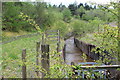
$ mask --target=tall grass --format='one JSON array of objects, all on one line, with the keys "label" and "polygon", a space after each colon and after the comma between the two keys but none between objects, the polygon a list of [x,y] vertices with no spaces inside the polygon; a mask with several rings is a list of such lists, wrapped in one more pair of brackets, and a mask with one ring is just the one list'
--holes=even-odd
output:
[{"label": "tall grass", "polygon": [[[26,49],[27,58],[26,58],[27,60],[27,64],[26,62],[27,68],[27,76],[30,77],[31,77],[31,75],[33,75],[35,78],[36,76],[35,70],[36,68],[36,53],[37,55],[36,48],[36,42],[40,41],[40,43],[42,42],[41,39],[41,35],[39,35],[35,36],[26,38],[21,38],[23,39],[16,40],[12,42],[5,44],[2,45],[2,59],[3,61],[2,66],[3,74],[5,78],[18,78],[22,77],[21,71],[22,63],[22,49]],[[57,46],[56,46],[57,41],[55,42],[50,41],[46,43],[50,45],[50,56],[53,56],[54,55],[54,51],[56,51]],[[51,61],[54,61],[52,58],[50,63],[54,63]],[[63,39],[62,41],[61,39],[62,43],[61,41],[62,44],[60,45],[63,45]],[[41,59],[39,55],[39,57],[39,62]],[[41,67],[40,65],[39,67]],[[30,74],[31,72],[32,74]]]},{"label": "tall grass", "polygon": [[28,62],[34,63],[35,62],[36,50],[36,42],[40,41],[41,43],[41,35],[39,35],[37,36],[31,37],[19,39],[20,40],[16,40],[12,42],[2,45],[2,58],[3,62],[2,65],[3,71],[3,75],[5,75],[5,77],[21,77],[21,61],[22,49],[26,49],[27,53],[28,57],[27,55]]}]

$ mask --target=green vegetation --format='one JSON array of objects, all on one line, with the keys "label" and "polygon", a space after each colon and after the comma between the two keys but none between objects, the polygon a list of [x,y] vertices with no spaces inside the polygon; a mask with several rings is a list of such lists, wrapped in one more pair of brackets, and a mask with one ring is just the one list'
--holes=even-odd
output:
[{"label": "green vegetation", "polygon": [[66,22],[70,22],[71,18],[71,13],[69,9],[64,9],[63,14],[63,20]]},{"label": "green vegetation", "polygon": [[[112,56],[118,56],[117,60],[119,59],[119,55],[120,55],[118,50],[119,48],[118,44],[120,39],[119,37],[120,35],[118,34],[119,28],[110,26],[105,24],[112,22],[119,22],[119,20],[117,20],[118,16],[119,16],[117,11],[118,9],[118,3],[113,3],[112,1],[110,5],[109,4],[105,6],[99,5],[94,5],[90,4],[89,6],[86,2],[85,4],[81,3],[78,5],[75,3],[71,4],[67,7],[64,5],[60,4],[59,6],[47,4],[48,3],[42,2],[3,2],[3,16],[2,23],[3,23],[2,27],[3,35],[2,33],[3,42],[9,40],[11,37],[19,35],[30,34],[38,32],[41,34],[45,32],[47,30],[60,30],[61,42],[61,48],[64,44],[64,43],[63,39],[72,35],[88,43],[94,44],[98,46],[103,48],[109,52]],[[24,47],[27,51],[27,64],[26,62],[28,74],[29,72],[30,73],[30,71],[34,72],[35,68],[39,67],[39,69],[41,72],[45,70],[42,70],[41,66],[37,66],[35,64],[36,50],[36,42],[40,41],[41,43],[41,36],[43,35],[37,35],[39,36],[35,36],[26,38],[21,38],[12,42],[5,44],[0,45],[1,47],[2,45],[2,56],[3,64],[2,62],[3,74],[4,76],[10,78],[17,78],[21,77],[21,67],[23,63],[22,64],[21,56],[22,50]],[[57,53],[55,52],[56,48],[56,45],[52,44],[51,43],[56,43],[50,41],[50,45],[50,60],[51,58],[50,73],[52,74],[48,74],[44,77],[49,78],[59,78],[72,77],[72,73],[71,66],[65,64],[61,56],[60,58],[61,53]],[[103,51],[99,51],[99,52],[105,56],[106,55],[101,52]],[[32,76],[29,74],[28,75],[28,77]],[[110,8],[112,5],[113,9]],[[108,59],[104,60],[106,61],[107,60],[108,62]],[[65,72],[67,73],[69,74],[65,74]]]},{"label": "green vegetation", "polygon": [[[34,36],[36,37],[24,38],[23,38],[19,40],[13,41],[13,42],[2,45],[2,54],[3,52],[2,56],[2,60],[4,61],[2,65],[3,67],[3,72],[4,72],[3,74],[7,77],[21,77],[20,73],[21,71],[20,64],[21,66],[21,60],[22,62],[21,57],[22,53],[22,49],[26,49],[27,51],[28,62],[32,62],[31,63],[35,62],[36,46],[36,42],[40,41],[40,37],[42,36]],[[18,72],[17,74],[13,74],[16,72]],[[32,57],[34,58],[31,58]]]},{"label": "green vegetation", "polygon": [[[63,21],[65,25],[66,26],[71,23],[76,23],[76,19],[80,23],[84,22],[81,20],[87,21],[85,22],[89,22],[88,23],[97,18],[105,23],[107,22],[111,22],[116,20],[116,17],[112,13],[107,11],[103,11],[99,8],[91,7],[93,5],[83,4],[81,3],[78,5],[74,3],[69,5],[68,8],[61,4],[57,7],[50,5],[50,4],[48,5],[44,2],[40,3],[34,2],[36,3],[18,2],[4,2],[3,5],[3,25],[2,30],[4,31],[8,31],[19,32],[20,30],[32,32],[34,31],[35,33],[36,29],[33,24],[32,26],[31,21],[32,18],[34,24],[35,22],[39,27],[39,28],[43,30],[43,31],[49,29],[53,29],[54,27],[54,25],[58,27],[59,27],[59,24],[56,23],[60,21]],[[25,15],[20,16],[21,13]],[[84,27],[85,27],[87,31],[87,27],[83,26]],[[92,26],[90,23],[89,26]],[[76,32],[80,32],[79,30]],[[23,18],[24,16],[24,20]],[[68,26],[67,28],[69,28]],[[92,16],[89,16],[90,15]]]},{"label": "green vegetation", "polygon": [[[88,34],[84,37],[79,39],[87,43],[91,43],[95,45],[99,48],[104,48],[100,50],[99,49],[100,54],[104,55],[105,56],[107,57],[106,58],[103,62],[115,61],[117,64],[117,58],[114,56],[118,56],[117,52],[118,54],[118,42],[120,39],[118,36],[118,27],[111,27],[107,25],[104,25],[104,30],[100,31],[98,35],[98,33],[96,33],[92,34],[94,33]],[[107,54],[103,53],[104,50],[108,51],[110,54],[108,55],[113,55],[111,56],[116,58],[113,60],[109,59],[106,55]]]}]

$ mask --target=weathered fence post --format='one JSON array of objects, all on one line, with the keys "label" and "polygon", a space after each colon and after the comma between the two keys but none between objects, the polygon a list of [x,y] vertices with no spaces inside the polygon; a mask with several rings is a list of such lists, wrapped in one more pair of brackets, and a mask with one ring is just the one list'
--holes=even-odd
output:
[{"label": "weathered fence post", "polygon": [[63,48],[63,57],[65,63],[66,61],[66,43]]},{"label": "weathered fence post", "polygon": [[25,79],[27,77],[26,72],[26,64],[25,66],[26,58],[26,49],[23,49],[22,52],[22,63],[23,61],[22,70],[22,78]]},{"label": "weathered fence post", "polygon": [[59,29],[57,35],[58,33],[58,39],[57,48],[57,52],[61,51],[60,50],[60,34]]},{"label": "weathered fence post", "polygon": [[57,44],[57,54],[60,50],[59,49],[60,46],[58,42]]},{"label": "weathered fence post", "polygon": [[49,61],[49,45],[41,45],[41,53],[42,51],[41,58],[42,60],[41,61],[42,69],[43,67],[46,71],[47,72],[45,73],[43,71],[42,74],[42,79],[46,74],[47,73],[50,73],[49,72],[49,64],[50,66]]},{"label": "weathered fence post", "polygon": [[[118,33],[119,35],[117,36],[120,37],[120,1],[118,0],[119,1],[118,4],[119,5],[118,8]],[[119,59],[120,55],[120,41],[118,37],[118,55],[117,54],[118,58],[117,56],[118,60],[117,58],[117,64],[120,64],[119,61],[120,63],[120,57]]]},{"label": "weathered fence post", "polygon": [[[39,66],[39,59],[38,59],[40,51],[40,42],[37,42],[36,45],[36,53],[37,51],[36,58],[36,62],[37,68]],[[36,73],[38,77],[39,75],[39,71],[38,70],[39,68],[36,69]]]},{"label": "weathered fence post", "polygon": [[60,31],[58,29],[58,43],[60,43]]},{"label": "weathered fence post", "polygon": [[42,34],[42,46],[44,43],[44,34]]}]

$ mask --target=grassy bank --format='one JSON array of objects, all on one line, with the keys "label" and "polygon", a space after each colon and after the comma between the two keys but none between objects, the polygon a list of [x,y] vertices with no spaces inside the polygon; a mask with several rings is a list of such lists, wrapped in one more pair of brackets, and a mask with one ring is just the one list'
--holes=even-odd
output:
[{"label": "grassy bank", "polygon": [[28,62],[35,62],[36,50],[36,42],[41,41],[40,38],[41,40],[41,35],[37,35],[39,36],[27,37],[29,38],[24,38],[17,40],[14,41],[9,43],[5,44],[2,45],[2,57],[4,62],[3,63],[3,72],[6,77],[12,77],[10,76],[15,77],[21,77],[20,72],[21,74],[21,69],[20,67],[21,63],[21,59],[22,49],[26,49],[27,53],[28,57],[27,55]]}]

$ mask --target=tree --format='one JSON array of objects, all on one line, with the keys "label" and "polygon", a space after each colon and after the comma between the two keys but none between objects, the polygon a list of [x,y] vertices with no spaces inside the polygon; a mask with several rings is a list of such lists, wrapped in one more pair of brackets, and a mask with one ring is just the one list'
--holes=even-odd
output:
[{"label": "tree", "polygon": [[15,2],[4,2],[3,5],[3,20],[2,18],[3,22],[3,26],[2,30],[16,31],[17,31],[22,28],[22,22],[19,21],[21,21],[18,16],[19,15],[20,7],[15,5]]},{"label": "tree", "polygon": [[[115,21],[116,17],[116,16],[107,11],[103,11],[100,9],[93,9],[95,10],[90,10],[85,12],[85,15],[84,13],[82,17],[83,19],[89,21],[87,20],[92,20],[96,17],[100,18],[102,20],[107,21],[105,22],[111,21]],[[91,15],[91,16],[90,17],[90,15]]]},{"label": "tree", "polygon": [[30,31],[34,30],[33,26],[32,26],[28,23],[25,21],[24,21],[19,17],[20,13],[21,12],[22,12],[28,15],[33,18],[34,14],[33,15],[35,8],[34,10],[34,6],[30,3],[16,2],[4,2],[3,5],[3,25],[2,30],[14,31],[18,32],[20,30]]},{"label": "tree", "polygon": [[37,23],[38,25],[39,23],[39,25],[42,30],[47,30],[45,29],[50,28],[53,23],[55,18],[54,17],[53,13],[52,12],[47,10],[46,8],[47,4],[45,3],[37,3],[36,8],[36,15],[35,19]]},{"label": "tree", "polygon": [[72,15],[76,15],[77,5],[75,4],[70,4],[68,7],[70,10],[72,14]]},{"label": "tree", "polygon": [[64,5],[62,5],[62,3],[58,6],[60,10],[61,13],[65,8],[67,7]]},{"label": "tree", "polygon": [[56,6],[54,3],[53,8],[57,8],[57,4]]},{"label": "tree", "polygon": [[87,25],[89,24],[84,21],[80,20],[74,20],[71,24],[73,32],[76,34],[85,34],[83,33],[88,32],[89,27],[88,29],[89,26]]},{"label": "tree", "polygon": [[79,6],[81,7],[77,9],[77,13],[80,17],[81,19],[84,13],[85,15],[85,10],[83,6]]},{"label": "tree", "polygon": [[45,8],[46,10],[45,5],[47,4],[37,2],[36,6],[35,4],[36,12],[35,10],[36,14],[35,19],[37,23],[40,27],[42,29],[46,28],[45,27],[44,25],[45,17],[44,19],[45,15]]},{"label": "tree", "polygon": [[61,8],[62,7],[62,3],[60,3],[58,7]]},{"label": "tree", "polygon": [[99,26],[102,26],[105,22],[101,20],[99,19],[101,18],[95,17],[94,20],[89,20],[89,24],[88,22],[89,26],[88,32],[97,32],[98,30],[98,34],[102,28]]},{"label": "tree", "polygon": [[84,7],[86,10],[90,10],[90,8],[88,4],[86,2]]},{"label": "tree", "polygon": [[63,20],[66,22],[70,22],[71,18],[71,14],[70,10],[66,8],[65,10],[64,8],[63,15]]},{"label": "tree", "polygon": [[[108,40],[113,40],[113,42],[114,44],[111,44],[116,47],[113,49],[113,47],[109,46],[109,45],[111,45],[110,43],[109,45],[107,46],[107,49],[109,48],[109,50],[113,50],[113,52],[118,53],[117,55],[115,55],[116,58],[117,58],[118,62],[120,62],[120,58],[119,57],[120,57],[120,15],[119,14],[120,14],[120,1],[119,2],[111,2],[110,4],[107,4],[107,5],[99,5],[100,9],[102,9],[103,11],[108,11],[110,12],[113,14],[118,18],[117,22],[118,22],[118,27],[116,27],[116,30],[113,30],[111,31],[111,30],[108,30],[111,29],[110,26],[109,29],[107,30],[108,32],[107,32],[107,35],[106,35]],[[113,7],[113,9],[111,9],[110,7]],[[116,34],[116,36],[112,34]],[[110,37],[107,36],[110,35]],[[106,38],[103,36],[104,38]],[[116,40],[115,42],[114,40]],[[114,29],[114,28],[111,28]],[[116,63],[119,64],[119,63]],[[112,31],[114,31],[112,32]],[[113,32],[115,32],[113,33]],[[114,38],[116,38],[114,39]],[[115,44],[117,44],[115,45]],[[114,54],[113,55],[114,56]],[[111,33],[112,32],[112,33]],[[104,40],[105,41],[105,40]],[[107,40],[106,40],[107,41]]]},{"label": "tree", "polygon": [[82,5],[83,7],[83,3],[80,3],[78,6],[79,9]]},{"label": "tree", "polygon": [[32,18],[35,18],[35,14],[36,8],[35,10],[35,5],[32,5],[35,3],[29,2],[31,3],[28,2],[24,2],[26,3],[22,3],[21,9],[21,13],[22,11],[25,15],[26,14]]},{"label": "tree", "polygon": [[94,5],[94,9],[96,9],[96,5]]}]

